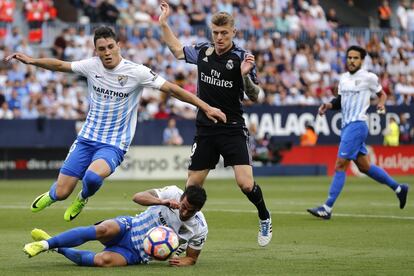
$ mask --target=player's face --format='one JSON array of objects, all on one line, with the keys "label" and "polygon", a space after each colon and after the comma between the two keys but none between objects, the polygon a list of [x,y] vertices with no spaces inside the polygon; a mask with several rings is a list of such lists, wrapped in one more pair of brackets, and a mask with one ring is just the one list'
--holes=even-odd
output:
[{"label": "player's face", "polygon": [[212,34],[213,41],[215,46],[215,49],[218,54],[222,54],[229,50],[232,46],[232,42],[234,35],[235,37],[236,32],[235,28],[229,25],[229,24],[221,26],[216,26],[218,25],[211,24]]},{"label": "player's face", "polygon": [[120,62],[121,61],[120,50],[119,44],[112,38],[98,38],[100,39],[96,40],[95,50],[97,54],[104,66],[104,67],[108,69],[112,69],[116,67]]},{"label": "player's face", "polygon": [[197,209],[188,202],[186,197],[185,197],[180,201],[179,216],[181,221],[185,221],[189,219],[194,216],[196,212],[200,211]]},{"label": "player's face", "polygon": [[362,64],[361,54],[357,51],[352,50],[348,52],[347,59],[347,70],[351,73],[353,73],[357,71],[361,68]]}]

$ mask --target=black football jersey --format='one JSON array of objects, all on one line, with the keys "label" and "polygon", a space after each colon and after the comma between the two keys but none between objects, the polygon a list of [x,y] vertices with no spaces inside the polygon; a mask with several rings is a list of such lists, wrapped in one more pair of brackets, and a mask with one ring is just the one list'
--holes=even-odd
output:
[{"label": "black football jersey", "polygon": [[[184,47],[185,60],[189,63],[196,64],[198,69],[198,89],[197,93],[200,98],[211,106],[218,108],[226,114],[227,118],[227,123],[219,122],[216,124],[206,117],[204,112],[198,110],[196,122],[198,135],[204,135],[220,133],[229,133],[230,130],[239,131],[245,128],[245,124],[243,114],[242,101],[244,97],[244,89],[240,66],[247,52],[233,44],[232,49],[221,55],[217,55],[212,44],[207,42],[191,46]],[[256,84],[257,82],[255,67],[250,71],[250,77]]]}]

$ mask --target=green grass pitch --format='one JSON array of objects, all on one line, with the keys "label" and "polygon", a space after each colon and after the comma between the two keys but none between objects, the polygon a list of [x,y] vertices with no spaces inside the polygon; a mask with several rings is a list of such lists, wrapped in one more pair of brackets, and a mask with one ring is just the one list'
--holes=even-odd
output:
[{"label": "green grass pitch", "polygon": [[[274,177],[270,178],[257,178],[257,182],[261,185],[267,205],[272,212],[273,224],[273,240],[267,248],[260,248],[257,244],[258,223],[255,208],[239,190],[234,180],[208,180],[205,185],[209,197],[204,210],[209,227],[209,236],[196,266],[184,268],[169,267],[167,262],[154,262],[150,264],[118,268],[92,268],[78,267],[58,253],[44,253],[29,260],[22,252],[23,245],[30,241],[30,230],[35,227],[41,228],[53,235],[73,227],[93,224],[98,221],[120,215],[133,215],[145,209],[131,201],[134,192],[175,184],[182,187],[185,181],[107,181],[99,192],[89,201],[86,208],[75,221],[68,223],[63,220],[63,213],[80,188],[80,184],[67,201],[57,203],[39,213],[33,214],[29,208],[34,197],[47,190],[53,180],[0,181],[0,275],[216,275],[394,275],[414,275],[414,197],[409,193],[407,207],[403,210],[399,210],[397,198],[390,189],[367,178],[348,178],[343,192],[338,200],[331,221],[324,221],[313,217],[306,212],[306,208],[313,207],[325,201],[330,181],[328,177]],[[96,242],[90,242],[80,248],[99,251],[103,248]],[[414,177],[399,177],[400,182],[414,183]]]}]

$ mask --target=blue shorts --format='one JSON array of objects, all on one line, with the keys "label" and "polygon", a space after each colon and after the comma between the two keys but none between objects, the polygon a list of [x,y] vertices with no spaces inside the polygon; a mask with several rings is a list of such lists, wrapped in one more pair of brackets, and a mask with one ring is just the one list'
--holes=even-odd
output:
[{"label": "blue shorts", "polygon": [[357,121],[349,124],[342,129],[341,137],[341,141],[339,147],[338,153],[338,157],[349,160],[356,160],[359,154],[365,155],[367,154],[367,150],[366,146],[365,141],[368,135],[368,127],[366,123],[362,121]]},{"label": "blue shorts", "polygon": [[92,162],[99,159],[104,159],[111,169],[112,174],[118,165],[119,166],[123,160],[125,152],[118,148],[114,146],[90,140],[80,137],[78,137],[72,145],[60,171],[61,173],[65,175],[77,177],[78,179],[82,179],[87,169]]},{"label": "blue shorts", "polygon": [[114,219],[119,225],[121,230],[119,234],[115,238],[108,242],[104,243],[105,246],[104,251],[108,251],[117,253],[123,256],[126,260],[129,265],[133,265],[142,263],[142,261],[138,251],[134,247],[132,242],[131,237],[132,217],[126,216],[120,216]]}]

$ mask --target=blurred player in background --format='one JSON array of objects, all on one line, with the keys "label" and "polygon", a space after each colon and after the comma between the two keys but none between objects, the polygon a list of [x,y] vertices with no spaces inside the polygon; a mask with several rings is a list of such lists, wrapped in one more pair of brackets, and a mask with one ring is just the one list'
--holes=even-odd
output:
[{"label": "blurred player in background", "polygon": [[212,124],[202,112],[198,112],[196,120],[197,133],[193,143],[188,175],[187,186],[196,185],[202,186],[210,170],[214,169],[219,160],[220,155],[224,156],[224,166],[232,166],[238,186],[248,198],[257,207],[259,218],[259,225],[258,242],[260,246],[266,246],[272,239],[272,224],[270,214],[266,207],[260,186],[256,184],[253,177],[252,162],[248,144],[249,136],[243,117],[242,101],[245,93],[252,101],[256,101],[260,90],[257,84],[254,56],[234,44],[233,39],[236,33],[234,25],[234,18],[228,13],[220,12],[213,15],[211,21],[212,36],[214,44],[207,42],[200,43],[196,45],[183,46],[174,34],[168,25],[169,5],[164,1],[160,4],[161,12],[159,19],[163,39],[173,54],[178,59],[183,59],[188,63],[196,64],[198,71],[198,96],[207,103],[222,110],[226,114],[227,122]]},{"label": "blurred player in background", "polygon": [[[59,253],[80,266],[94,266],[101,267],[122,266],[146,263],[150,260],[143,247],[143,242],[145,235],[151,228],[164,225],[172,228],[179,238],[180,245],[173,257],[169,259],[169,264],[173,266],[186,266],[195,264],[207,237],[208,229],[204,214],[200,211],[204,204],[207,197],[204,189],[196,186],[189,186],[184,192],[176,186],[168,186],[161,189],[153,189],[135,194],[133,199],[136,203],[146,206],[151,206],[144,212],[135,216],[122,216],[104,221],[92,226],[74,228],[53,237],[40,229],[35,229],[30,233],[35,242],[26,244],[23,250],[29,257],[33,257],[42,252],[55,249]],[[97,239],[106,247],[101,253],[74,249],[72,248]],[[178,256],[186,250],[186,256]]]},{"label": "blurred player in background", "polygon": [[342,114],[342,127],[341,138],[335,168],[335,173],[330,188],[328,198],[324,205],[315,208],[307,209],[308,212],[317,217],[324,219],[331,219],[333,205],[340,194],[344,185],[346,177],[346,171],[351,161],[356,164],[360,172],[364,173],[376,181],[386,185],[392,189],[396,194],[399,200],[401,210],[405,207],[409,186],[405,184],[399,184],[392,178],[382,168],[370,163],[367,153],[365,142],[368,135],[368,126],[366,122],[367,118],[366,112],[370,105],[370,101],[371,95],[376,94],[379,99],[377,106],[377,112],[381,114],[385,114],[385,107],[386,95],[378,81],[378,77],[374,74],[367,71],[361,68],[363,62],[366,55],[366,50],[358,46],[352,46],[347,49],[346,55],[347,57],[347,73],[342,74],[338,87],[338,96],[329,103],[325,103],[320,106],[318,113],[323,116],[328,109],[341,110]]},{"label": "blurred player in background", "polygon": [[135,132],[137,121],[137,107],[144,87],[156,88],[165,93],[170,93],[175,97],[183,101],[196,105],[207,118],[215,123],[219,120],[226,122],[225,114],[216,108],[210,106],[195,96],[178,86],[167,81],[146,67],[129,61],[122,58],[116,35],[111,28],[103,26],[96,29],[94,35],[94,43],[97,57],[74,62],[67,62],[51,58],[42,58],[36,59],[20,53],[15,53],[6,58],[6,61],[16,59],[26,64],[41,67],[52,71],[73,72],[87,77],[90,106],[86,121],[70,149],[56,182],[52,185],[49,191],[37,197],[32,204],[31,208],[32,212],[38,212],[57,201],[66,199],[73,191],[79,179],[84,183],[82,189],[72,204],[65,212],[64,219],[69,222],[78,216],[90,196],[94,195],[101,187],[105,178],[112,174],[122,161],[129,147]]}]

